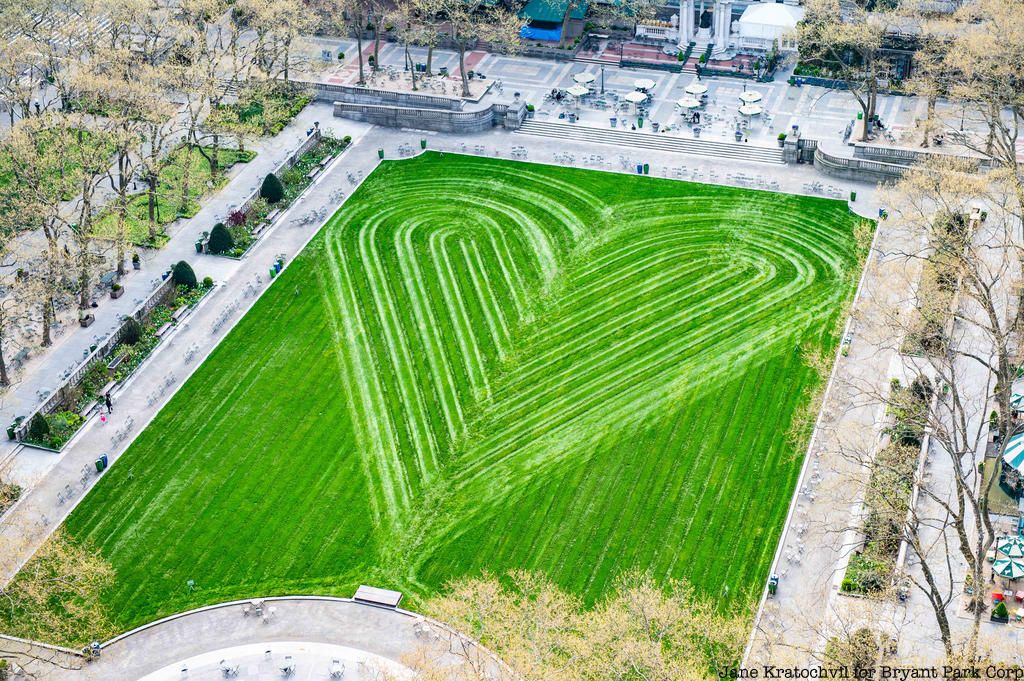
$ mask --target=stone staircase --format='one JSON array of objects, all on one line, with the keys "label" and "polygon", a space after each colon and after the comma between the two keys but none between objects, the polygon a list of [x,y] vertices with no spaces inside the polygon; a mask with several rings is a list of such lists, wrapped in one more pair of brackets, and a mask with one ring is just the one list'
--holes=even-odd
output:
[{"label": "stone staircase", "polygon": [[784,164],[782,150],[743,143],[687,138],[644,131],[633,131],[606,129],[580,124],[556,123],[526,119],[515,133],[565,140],[694,155],[715,157],[723,159],[778,164]]}]

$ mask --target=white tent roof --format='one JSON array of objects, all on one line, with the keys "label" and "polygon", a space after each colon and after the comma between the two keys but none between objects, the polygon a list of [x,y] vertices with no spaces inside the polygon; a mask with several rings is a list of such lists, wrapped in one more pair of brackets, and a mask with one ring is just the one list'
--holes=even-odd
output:
[{"label": "white tent roof", "polygon": [[805,12],[802,7],[772,2],[761,2],[749,5],[739,20],[739,30],[741,37],[776,39],[795,28],[797,24],[803,17]]}]

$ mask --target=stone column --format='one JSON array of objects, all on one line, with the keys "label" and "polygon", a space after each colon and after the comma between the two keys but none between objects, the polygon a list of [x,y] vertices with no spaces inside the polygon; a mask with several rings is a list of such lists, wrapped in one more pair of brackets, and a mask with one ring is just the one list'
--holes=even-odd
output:
[{"label": "stone column", "polygon": [[718,55],[723,53],[728,49],[731,24],[731,3],[727,0],[716,0],[714,11],[714,47],[713,54]]},{"label": "stone column", "polygon": [[678,46],[680,50],[685,50],[689,42],[693,40],[695,26],[694,25],[694,0],[680,0],[680,10],[678,26]]}]

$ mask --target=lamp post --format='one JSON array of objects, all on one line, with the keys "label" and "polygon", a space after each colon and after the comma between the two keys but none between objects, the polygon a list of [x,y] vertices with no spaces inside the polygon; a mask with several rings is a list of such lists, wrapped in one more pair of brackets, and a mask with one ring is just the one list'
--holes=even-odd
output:
[{"label": "lamp post", "polygon": [[605,70],[605,66],[601,64],[601,95],[605,94],[604,75]]}]

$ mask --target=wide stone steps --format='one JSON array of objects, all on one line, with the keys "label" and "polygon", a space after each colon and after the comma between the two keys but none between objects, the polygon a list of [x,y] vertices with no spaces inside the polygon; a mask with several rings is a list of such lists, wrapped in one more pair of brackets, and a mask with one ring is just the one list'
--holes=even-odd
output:
[{"label": "wide stone steps", "polygon": [[557,123],[533,120],[525,120],[517,133],[550,138],[652,150],[774,164],[784,164],[782,149],[764,147],[738,143],[686,138],[651,132],[605,129],[579,124]]}]

